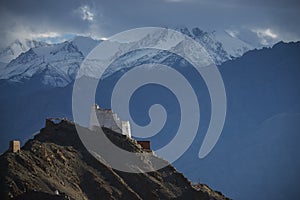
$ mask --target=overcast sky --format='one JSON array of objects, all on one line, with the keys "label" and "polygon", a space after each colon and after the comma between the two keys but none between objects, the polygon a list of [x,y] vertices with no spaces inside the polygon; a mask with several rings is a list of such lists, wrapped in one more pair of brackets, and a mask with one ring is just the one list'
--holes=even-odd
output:
[{"label": "overcast sky", "polygon": [[175,27],[182,26],[193,27],[197,26],[204,30],[210,31],[215,30],[226,30],[233,34],[242,34],[246,35],[252,33],[257,35],[262,38],[266,39],[283,40],[287,41],[300,39],[300,16],[299,18],[300,3],[295,0],[210,0],[121,0],[84,1],[72,0],[1,0],[0,13],[0,23],[1,27],[0,38],[0,45],[8,44],[17,38],[21,39],[28,38],[42,39],[51,42],[57,42],[71,37],[75,34],[92,36],[97,38],[108,37],[112,34],[132,28],[147,26],[162,26]]}]

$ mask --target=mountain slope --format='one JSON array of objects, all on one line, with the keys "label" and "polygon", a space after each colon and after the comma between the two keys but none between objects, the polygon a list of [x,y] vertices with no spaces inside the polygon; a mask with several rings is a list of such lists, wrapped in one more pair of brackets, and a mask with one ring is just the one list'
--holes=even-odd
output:
[{"label": "mountain slope", "polygon": [[[227,199],[218,192],[213,191],[205,185],[201,184],[194,186],[181,174],[179,173],[170,165],[160,170],[149,173],[131,174],[118,171],[104,165],[95,159],[85,148],[82,144],[77,134],[74,124],[63,119],[60,123],[56,124],[53,122],[41,130],[39,134],[35,135],[34,139],[27,142],[22,149],[20,153],[6,153],[0,156],[1,169],[0,173],[1,199],[13,198],[17,199],[24,198],[39,199],[33,197],[37,197],[48,195],[50,200],[53,197],[64,199],[146,199],[187,199],[218,200]],[[142,152],[141,147],[133,140],[105,128],[106,135],[117,145],[133,152]],[[149,161],[145,160],[145,164],[150,165]],[[90,130],[82,128],[84,132]]]},{"label": "mountain slope", "polygon": [[8,63],[12,60],[16,58],[22,53],[26,52],[27,51],[31,48],[39,47],[44,46],[48,46],[48,44],[44,42],[33,40],[26,39],[25,41],[16,40],[13,42],[8,46],[0,51],[0,62],[3,63]]},{"label": "mountain slope", "polygon": [[[298,199],[299,173],[299,140],[300,86],[299,82],[300,72],[300,62],[299,58],[300,42],[286,43],[281,42],[270,48],[250,51],[239,58],[228,61],[219,66],[220,71],[224,81],[227,95],[227,117],[221,137],[211,153],[204,159],[200,160],[198,156],[199,148],[202,143],[210,116],[210,106],[209,97],[205,98],[205,87],[196,87],[201,104],[201,122],[199,132],[190,149],[184,154],[182,158],[173,164],[193,181],[200,180],[236,199]],[[42,84],[43,72],[24,82],[11,82],[7,80],[0,80],[0,89],[1,93],[0,100],[0,124],[1,136],[0,145],[1,151],[5,150],[10,139],[18,138],[24,140],[31,136],[30,134],[42,127],[44,118],[55,116],[72,118],[72,84],[58,88],[49,88]],[[168,118],[176,118],[177,103],[170,97],[166,97],[160,89],[152,88],[144,93],[139,94],[140,98],[133,97],[136,101],[131,108],[132,115],[142,124],[147,124],[148,116],[147,106],[156,103],[166,103],[166,111],[170,110]],[[104,80],[106,88],[96,97],[97,101],[101,106],[109,108],[110,104],[110,92],[114,82],[125,72],[120,70]],[[154,149],[163,146],[173,136],[168,133],[176,129],[177,121],[169,121],[164,132],[151,140]],[[201,85],[201,80],[193,78],[195,73],[187,73],[186,77],[195,85]],[[156,96],[161,96],[161,102],[156,100]],[[183,72],[188,68],[182,68]]]},{"label": "mountain slope", "polygon": [[[63,87],[70,83],[75,79],[75,75],[84,59],[93,48],[100,42],[87,37],[78,36],[71,40],[58,44],[46,45],[41,45],[22,54],[12,61],[4,68],[0,66],[0,79],[18,82],[23,82],[29,79],[34,75],[44,73],[42,83],[46,85],[57,87]],[[237,39],[232,37],[225,32],[219,34],[206,32],[198,28],[194,28],[190,30],[186,28],[175,29],[189,36],[202,45],[207,51],[216,64],[220,64],[225,61],[241,55],[245,52],[253,48],[245,43]],[[139,64],[152,61],[157,62],[163,62],[168,59],[170,63],[164,63],[171,65],[175,63],[171,60],[176,60],[173,55],[167,54],[159,51],[150,53],[146,50],[142,51],[136,51],[132,52],[111,67],[105,76],[108,76],[122,68],[130,68]],[[111,41],[111,46],[114,48],[119,49],[118,55],[114,55],[116,59],[127,49],[138,46],[142,48],[144,43],[157,43],[168,40],[169,35],[162,31],[157,31],[135,42],[125,44],[125,46],[117,42]],[[92,72],[88,75],[93,77],[95,73],[94,65],[91,65],[93,69],[88,69]],[[96,64],[99,69],[96,70],[102,70],[102,63]],[[180,48],[180,44],[179,46],[174,46],[174,48]]]},{"label": "mountain slope", "polygon": [[225,50],[229,55],[231,57],[239,57],[243,55],[246,52],[255,48],[259,48],[260,46],[251,45],[251,44],[245,42],[231,35],[226,31],[221,31],[223,32],[214,32],[212,33],[215,38],[222,43],[223,46]]},{"label": "mountain slope", "polygon": [[[285,43],[281,42],[272,47],[249,51],[239,58],[223,63],[219,67],[225,86],[227,98],[227,109],[225,125],[219,141],[209,155],[203,159],[199,159],[198,154],[209,124],[210,114],[210,97],[201,78],[186,65],[183,69],[178,61],[173,67],[187,78],[197,95],[201,106],[201,123],[196,137],[190,149],[173,164],[194,181],[201,180],[234,198],[246,200],[255,199],[299,199],[298,187],[300,178],[299,168],[300,164],[299,154],[300,150],[298,143],[300,126],[300,86],[299,82],[300,72],[300,42]],[[139,125],[147,125],[150,120],[148,114],[150,106],[156,104],[162,105],[165,109],[168,117],[165,125],[161,131],[149,139],[154,149],[159,149],[169,143],[176,133],[180,119],[180,107],[175,96],[162,87],[145,85],[137,90],[131,97],[129,106],[131,116]],[[121,70],[102,81],[98,92],[103,96],[95,96],[102,107],[110,107],[112,91],[116,83],[125,72]],[[172,86],[177,86],[175,80]]]},{"label": "mountain slope", "polygon": [[223,31],[218,31],[208,32],[204,31],[197,27],[195,27],[190,30],[186,28],[182,28],[176,29],[179,31],[191,37],[205,47],[205,48],[214,60],[216,64],[220,64],[234,57],[238,57],[242,55],[246,52],[252,49],[254,49],[254,47],[240,40],[229,35],[227,32]]},{"label": "mountain slope", "polygon": [[[299,169],[300,165],[299,153],[300,149],[298,143],[299,139],[300,109],[300,86],[299,82],[300,72],[300,42],[285,43],[281,42],[271,48],[249,51],[239,58],[226,62],[219,67],[226,88],[227,102],[227,114],[225,125],[221,137],[211,153],[207,158],[200,160],[197,154],[202,141],[201,132],[190,150],[174,165],[185,173],[191,180],[196,180],[200,177],[204,181],[234,198],[246,200],[255,199],[299,199],[298,189],[300,177]],[[218,179],[213,178],[210,173],[217,174]],[[194,163],[187,167],[185,163]],[[234,187],[238,192],[232,191]],[[207,105],[201,104],[202,108]],[[198,170],[198,174],[193,173]]]},{"label": "mountain slope", "polygon": [[59,44],[55,44],[44,46],[35,47],[24,53],[22,53],[14,60],[13,60],[8,64],[1,70],[0,79],[7,79],[13,82],[23,82],[35,76],[40,74],[42,79],[42,83],[49,86],[56,87],[61,87],[65,86],[70,83],[74,80],[78,69],[85,56],[100,42],[89,38],[77,36],[72,40],[64,42]]}]

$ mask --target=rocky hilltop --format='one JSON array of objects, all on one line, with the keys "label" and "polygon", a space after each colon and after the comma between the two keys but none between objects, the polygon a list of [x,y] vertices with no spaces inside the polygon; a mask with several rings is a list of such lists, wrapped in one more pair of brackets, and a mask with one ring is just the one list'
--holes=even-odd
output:
[{"label": "rocky hilltop", "polygon": [[[103,164],[96,159],[86,150],[78,136],[76,130],[74,123],[63,119],[60,123],[47,122],[45,127],[22,147],[20,152],[14,153],[8,151],[0,156],[0,185],[1,189],[0,198],[3,199],[72,199],[76,200],[89,199],[189,199],[216,200],[228,199],[219,192],[214,191],[204,184],[200,184],[194,185],[173,167],[170,165],[155,172],[135,174],[127,173],[115,170]],[[109,129],[105,129],[104,131],[112,142],[124,149],[135,152],[143,152],[142,148],[136,141],[125,136],[114,132]],[[150,162],[144,161],[150,166]]]}]

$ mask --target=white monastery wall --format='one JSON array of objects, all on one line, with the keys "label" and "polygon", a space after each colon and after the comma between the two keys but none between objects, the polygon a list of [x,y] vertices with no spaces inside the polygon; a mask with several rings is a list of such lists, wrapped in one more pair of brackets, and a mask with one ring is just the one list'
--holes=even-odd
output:
[{"label": "white monastery wall", "polygon": [[112,112],[112,110],[108,109],[102,109],[97,105],[93,105],[91,110],[90,123],[90,129],[93,129],[94,126],[98,126],[105,127],[111,129],[116,132],[120,133],[124,135],[129,135],[127,136],[131,137],[131,130],[129,121],[122,121],[117,115],[117,114]]}]

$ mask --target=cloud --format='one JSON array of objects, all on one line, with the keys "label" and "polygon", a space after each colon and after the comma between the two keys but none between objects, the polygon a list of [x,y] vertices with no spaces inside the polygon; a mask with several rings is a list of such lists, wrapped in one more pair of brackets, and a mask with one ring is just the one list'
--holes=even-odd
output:
[{"label": "cloud", "polygon": [[270,28],[266,28],[268,29],[252,29],[251,31],[257,34],[258,37],[263,37],[261,38],[265,37],[269,37],[275,39],[279,36],[273,32]]},{"label": "cloud", "polygon": [[84,5],[84,6],[79,7],[79,10],[82,20],[87,21],[88,21],[92,22],[94,19],[94,13],[93,13],[88,5]]},{"label": "cloud", "polygon": [[279,32],[272,27],[265,28],[249,26],[244,26],[240,27],[232,27],[228,29],[224,30],[232,37],[237,38],[251,45],[256,48],[259,48],[263,46],[271,46],[276,43],[282,40],[284,41],[285,39],[281,32]]},{"label": "cloud", "polygon": [[40,39],[44,41],[48,40],[52,42],[59,41],[63,41],[69,38],[70,35],[85,35],[99,38],[102,37],[107,37],[111,34],[105,34],[102,28],[103,21],[103,15],[101,14],[102,8],[96,4],[82,4],[82,1],[74,0],[67,0],[63,1],[53,0],[54,1],[46,0],[42,2],[35,0],[20,1],[10,0],[11,1],[2,0],[0,3],[0,48],[6,47],[9,44],[16,39]]},{"label": "cloud", "polygon": [[44,33],[33,33],[32,32],[31,37],[36,38],[47,38],[56,37],[60,36],[60,34],[56,32],[48,32]]},{"label": "cloud", "polygon": [[267,29],[252,29],[251,31],[255,33],[258,37],[259,38],[262,45],[270,45],[274,43],[275,42],[273,41],[278,39],[278,35],[273,32],[270,28],[265,28]]},{"label": "cloud", "polygon": [[[216,0],[150,0],[110,0],[112,1],[100,0],[96,1],[66,0],[62,1],[56,0],[29,0],[25,1],[11,0],[0,0],[0,46],[5,43],[10,42],[17,38],[36,37],[47,38],[47,35],[56,34],[54,37],[63,37],[68,34],[75,34],[92,36],[98,38],[111,36],[113,34],[133,28],[148,26],[179,27],[177,26],[198,27],[206,31],[219,30],[237,30],[241,34],[248,34],[255,39],[259,36],[266,39],[265,43],[272,40],[276,40],[284,38],[285,41],[300,39],[300,30],[299,3],[293,0],[263,1],[255,0],[251,1],[243,0],[230,0],[226,1]],[[260,33],[249,32],[248,28],[257,29],[262,26]],[[247,27],[247,31],[241,31],[242,27]],[[272,34],[276,34],[277,38],[272,38]],[[238,33],[231,32],[234,36]],[[270,29],[270,31],[264,32],[266,29]]]}]

